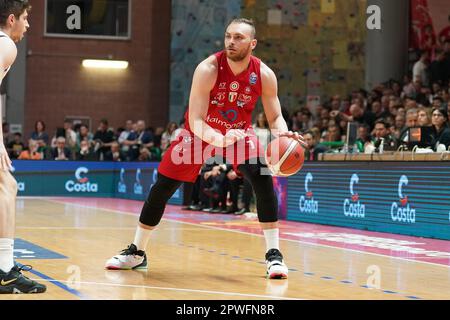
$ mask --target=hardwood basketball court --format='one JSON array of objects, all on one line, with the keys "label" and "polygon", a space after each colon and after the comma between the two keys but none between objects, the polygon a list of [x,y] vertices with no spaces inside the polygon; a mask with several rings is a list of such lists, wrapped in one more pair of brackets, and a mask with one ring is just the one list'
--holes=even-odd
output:
[{"label": "hardwood basketball court", "polygon": [[[120,299],[159,300],[164,299],[203,300],[338,299],[449,299],[450,287],[449,242],[443,241],[283,221],[280,228],[281,248],[290,271],[289,280],[266,280],[265,275],[264,250],[265,243],[257,221],[251,217],[227,215],[216,215],[182,211],[180,207],[168,206],[162,223],[152,236],[147,253],[149,261],[149,271],[106,271],[103,266],[106,260],[126,247],[132,241],[142,202],[112,199],[28,198],[18,199],[16,246],[15,254],[19,263],[33,265],[33,270],[27,276],[47,284],[48,293],[36,295],[2,295],[0,299]],[[410,250],[413,246],[428,249],[428,255],[421,254],[421,250]],[[372,244],[381,242],[389,245],[383,248]]]}]

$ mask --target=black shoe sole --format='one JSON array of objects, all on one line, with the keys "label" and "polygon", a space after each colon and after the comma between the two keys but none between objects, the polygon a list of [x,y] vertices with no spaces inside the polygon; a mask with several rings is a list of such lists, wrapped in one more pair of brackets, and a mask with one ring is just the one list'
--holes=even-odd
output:
[{"label": "black shoe sole", "polygon": [[29,294],[42,293],[46,292],[46,287],[36,286],[29,289],[25,291],[23,291],[19,289],[15,286],[1,286],[0,289],[0,294]]}]

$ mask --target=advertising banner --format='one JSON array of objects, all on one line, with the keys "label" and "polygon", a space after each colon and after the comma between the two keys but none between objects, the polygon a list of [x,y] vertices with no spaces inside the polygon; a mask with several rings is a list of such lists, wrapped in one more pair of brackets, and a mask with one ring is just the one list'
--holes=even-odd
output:
[{"label": "advertising banner", "polygon": [[[56,196],[79,197],[107,197],[140,200],[145,200],[152,186],[156,180],[158,163],[135,163],[91,162],[25,161],[14,161],[14,175],[18,183],[18,196]],[[168,204],[182,204],[182,192],[180,187],[170,200]]]},{"label": "advertising banner", "polygon": [[450,167],[444,162],[413,162],[409,163],[401,162],[349,162],[335,163],[326,163],[306,164],[298,175],[288,178],[287,220],[290,220],[385,232],[445,239],[450,239]]}]

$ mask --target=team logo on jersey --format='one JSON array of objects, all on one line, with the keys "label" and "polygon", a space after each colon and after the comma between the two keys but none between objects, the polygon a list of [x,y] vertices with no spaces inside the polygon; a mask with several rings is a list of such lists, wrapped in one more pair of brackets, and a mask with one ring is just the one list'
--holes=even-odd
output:
[{"label": "team logo on jersey", "polygon": [[254,72],[252,73],[251,74],[249,80],[249,81],[251,85],[255,85],[257,83],[258,79],[258,77],[256,73]]},{"label": "team logo on jersey", "polygon": [[246,87],[245,90],[246,95],[247,94],[251,94],[251,90],[252,92],[251,87]]},{"label": "team logo on jersey", "polygon": [[226,93],[221,92],[217,94],[215,98],[216,101],[220,101],[219,102],[224,100],[226,95],[224,94]]},{"label": "team logo on jersey", "polygon": [[223,82],[219,84],[219,90],[226,90],[226,87],[227,83],[225,82]]},{"label": "team logo on jersey", "polygon": [[238,94],[237,92],[230,92],[229,95],[229,102],[233,103],[234,102],[237,100]]},{"label": "team logo on jersey", "polygon": [[250,103],[252,100],[252,96],[247,95],[243,94],[240,94],[238,98],[239,101],[242,101],[246,103]]},{"label": "team logo on jersey", "polygon": [[231,83],[230,86],[230,90],[233,91],[238,91],[240,87],[239,82],[235,81]]},{"label": "team logo on jersey", "polygon": [[245,107],[244,106],[252,101],[252,96],[249,96],[244,94],[240,94],[238,98],[238,100],[237,105],[241,108]]},{"label": "team logo on jersey", "polygon": [[224,119],[225,119],[232,123],[236,121],[238,117],[238,115],[237,111],[233,110],[229,110],[227,111],[220,111],[220,113]]}]

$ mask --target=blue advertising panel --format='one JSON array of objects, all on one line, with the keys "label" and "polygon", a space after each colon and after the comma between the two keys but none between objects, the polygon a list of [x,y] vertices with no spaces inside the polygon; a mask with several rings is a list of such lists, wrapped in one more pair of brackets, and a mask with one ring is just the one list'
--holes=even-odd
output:
[{"label": "blue advertising panel", "polygon": [[288,179],[288,220],[355,228],[376,231],[445,239],[450,239],[450,166],[443,162],[413,162],[409,163],[401,162],[330,162],[324,163],[306,164],[297,175]]},{"label": "blue advertising panel", "polygon": [[[146,162],[134,163],[93,162],[25,161],[14,161],[14,175],[18,183],[19,196],[57,196],[80,197],[106,197],[139,200],[145,200],[151,188],[156,180],[158,163],[152,163]],[[168,204],[182,204],[182,193],[180,187],[170,200]]]}]

